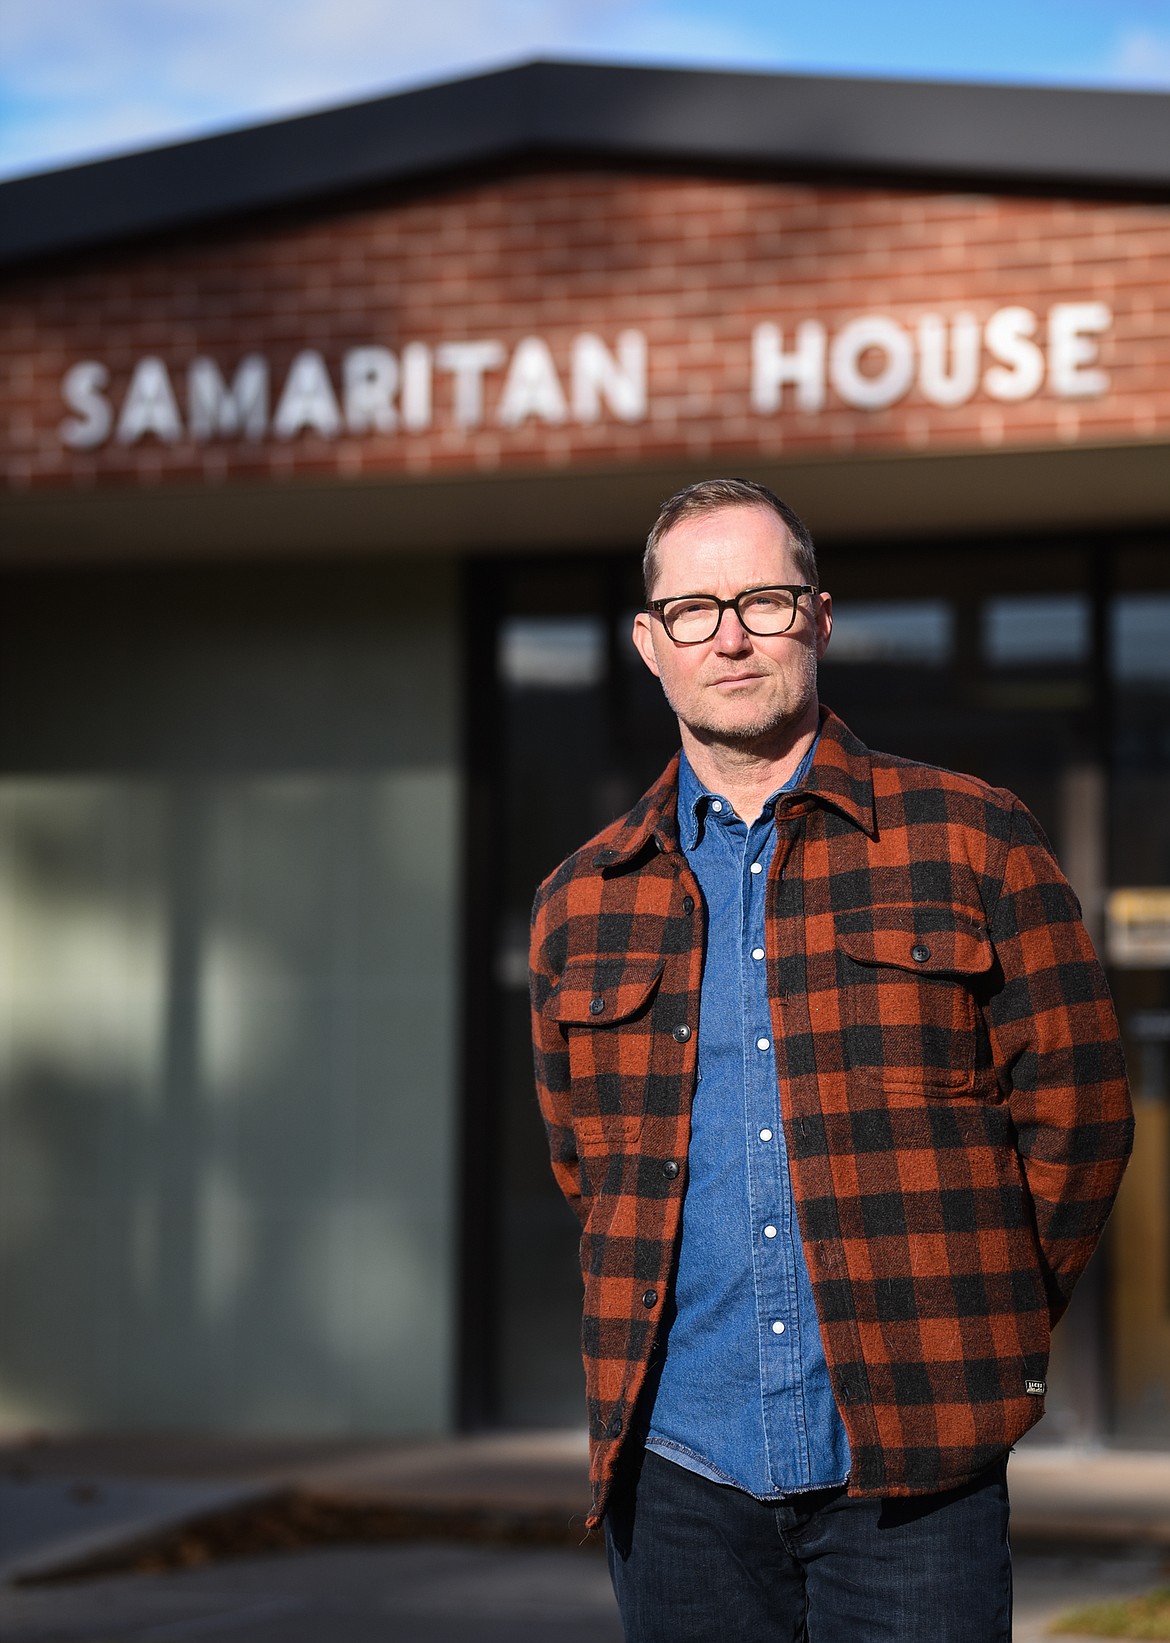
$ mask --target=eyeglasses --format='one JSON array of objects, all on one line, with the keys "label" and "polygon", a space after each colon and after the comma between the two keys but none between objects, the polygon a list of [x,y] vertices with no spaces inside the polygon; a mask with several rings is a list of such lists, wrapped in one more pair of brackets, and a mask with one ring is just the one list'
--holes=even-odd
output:
[{"label": "eyeglasses", "polygon": [[795,621],[799,598],[803,595],[816,595],[820,589],[806,585],[779,585],[747,589],[728,601],[705,595],[686,595],[649,601],[645,610],[659,617],[669,637],[678,645],[698,644],[710,640],[717,632],[725,611],[733,609],[741,626],[754,636],[773,636],[789,632]]}]

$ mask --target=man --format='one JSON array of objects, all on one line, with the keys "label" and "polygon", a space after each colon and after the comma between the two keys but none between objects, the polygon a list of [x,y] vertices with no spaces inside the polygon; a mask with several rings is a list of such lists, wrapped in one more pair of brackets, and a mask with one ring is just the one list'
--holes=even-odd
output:
[{"label": "man", "polygon": [[1015,797],[971,778],[869,751],[817,699],[816,672],[833,624],[806,527],[771,491],[742,480],[693,485],[665,502],[646,545],[646,608],[635,619],[633,641],[678,718],[683,750],[635,808],[572,856],[539,888],[534,913],[531,986],[538,1089],[557,1182],[582,1221],[583,1325],[596,1523],[604,1517],[615,1590],[629,1643],[1009,1643],[1010,1590],[1005,1473],[1007,1450],[1042,1414],[1049,1335],[1101,1233],[1131,1145],[1131,1117],[1115,1018],[1075,900],[1034,821]]}]

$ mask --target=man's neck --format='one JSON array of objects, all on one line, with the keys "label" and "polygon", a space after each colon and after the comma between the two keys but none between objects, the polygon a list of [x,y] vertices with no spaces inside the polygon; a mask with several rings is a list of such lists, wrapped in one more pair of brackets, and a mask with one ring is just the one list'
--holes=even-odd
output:
[{"label": "man's neck", "polygon": [[757,819],[766,800],[794,775],[815,740],[820,718],[814,705],[811,715],[803,720],[799,728],[782,733],[774,743],[732,743],[700,739],[685,726],[680,726],[683,747],[692,769],[703,786],[730,801],[737,815],[749,824]]}]

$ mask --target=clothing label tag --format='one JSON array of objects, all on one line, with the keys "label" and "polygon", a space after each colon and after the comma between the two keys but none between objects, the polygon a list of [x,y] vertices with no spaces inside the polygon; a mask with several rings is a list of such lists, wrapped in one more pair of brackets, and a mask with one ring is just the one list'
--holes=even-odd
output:
[{"label": "clothing label tag", "polygon": [[1047,1390],[1045,1381],[1038,1379],[1028,1379],[1025,1384],[1025,1390],[1028,1395],[1037,1396],[1044,1396]]}]

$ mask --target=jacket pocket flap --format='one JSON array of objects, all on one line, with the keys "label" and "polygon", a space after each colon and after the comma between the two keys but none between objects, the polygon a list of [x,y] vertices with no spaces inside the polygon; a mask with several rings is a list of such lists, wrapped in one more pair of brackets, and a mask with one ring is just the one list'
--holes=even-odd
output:
[{"label": "jacket pocket flap", "polygon": [[841,949],[858,964],[889,966],[910,972],[929,975],[976,975],[990,968],[993,954],[985,927],[950,910],[926,907],[882,907],[855,914],[838,915],[837,938]]},{"label": "jacket pocket flap", "polygon": [[640,1136],[643,1125],[643,1116],[639,1114],[582,1115],[574,1119],[574,1128],[579,1149],[582,1154],[611,1151],[636,1143]]},{"label": "jacket pocket flap", "polygon": [[573,960],[566,966],[549,1004],[553,1018],[563,1023],[602,1027],[632,1018],[647,1006],[659,982],[663,969],[663,961],[655,958],[640,959],[621,957]]}]

